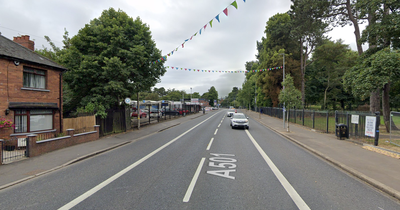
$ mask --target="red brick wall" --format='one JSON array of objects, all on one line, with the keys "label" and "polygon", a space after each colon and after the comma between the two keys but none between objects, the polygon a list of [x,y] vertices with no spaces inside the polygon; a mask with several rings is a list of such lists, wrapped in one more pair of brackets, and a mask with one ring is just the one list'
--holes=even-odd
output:
[{"label": "red brick wall", "polygon": [[[10,120],[14,121],[14,112],[10,110],[10,114],[6,116],[5,111],[8,107],[10,102],[28,102],[51,103],[57,103],[57,106],[60,107],[59,101],[59,96],[60,92],[59,87],[60,75],[60,71],[54,70],[36,65],[29,64],[21,62],[18,66],[14,65],[13,61],[8,60],[4,59],[0,59],[0,117],[5,117]],[[46,71],[46,88],[49,92],[38,91],[28,90],[22,90],[23,84],[23,68],[24,66]],[[62,114],[60,115],[60,111],[56,110],[53,120],[53,125],[54,129],[60,130],[60,116],[62,123]],[[10,134],[14,133],[13,129],[9,129],[5,132],[0,132],[0,139],[8,139]],[[62,89],[61,92],[62,95]]]},{"label": "red brick wall", "polygon": [[29,136],[29,157],[39,156],[40,155],[53,151],[67,147],[73,146],[79,144],[97,140],[99,139],[99,126],[95,126],[96,133],[80,135],[78,136],[74,136],[73,131],[68,133],[71,137],[39,143],[36,142],[36,136]]}]

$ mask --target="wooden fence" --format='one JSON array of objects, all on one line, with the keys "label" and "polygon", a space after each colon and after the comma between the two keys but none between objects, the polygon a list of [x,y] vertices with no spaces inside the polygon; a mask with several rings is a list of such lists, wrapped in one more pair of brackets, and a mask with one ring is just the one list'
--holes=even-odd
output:
[{"label": "wooden fence", "polygon": [[94,115],[90,116],[84,116],[73,118],[64,118],[63,121],[63,133],[67,133],[66,130],[69,129],[75,129],[75,131],[79,131],[87,129],[93,130],[93,126],[96,125],[96,119]]}]

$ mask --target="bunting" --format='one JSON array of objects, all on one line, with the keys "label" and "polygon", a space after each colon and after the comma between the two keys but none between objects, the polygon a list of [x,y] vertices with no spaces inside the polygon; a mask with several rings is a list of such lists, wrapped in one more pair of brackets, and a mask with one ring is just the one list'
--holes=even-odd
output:
[{"label": "bunting", "polygon": [[197,72],[210,73],[248,73],[248,71],[244,70],[233,71],[229,71],[213,70],[203,70],[197,69],[183,68],[170,66],[166,66],[167,69],[171,68],[172,69],[184,71],[192,71],[193,69],[193,72]]},{"label": "bunting", "polygon": [[[265,69],[251,70],[250,71],[250,72],[259,72],[270,71],[279,69],[283,69],[283,66],[280,66],[278,67],[269,68]],[[245,72],[248,73],[249,71],[247,71]]]},{"label": "bunting", "polygon": [[[189,38],[191,39],[186,39],[182,44],[168,54],[167,55],[169,56],[174,54],[174,52],[178,51],[178,48],[180,47],[184,48],[184,43],[188,41],[192,40],[192,38],[196,36],[199,32],[200,36],[202,33],[202,29],[204,33],[207,26],[208,25],[210,25],[211,29],[213,26],[213,18],[198,31]],[[220,24],[220,14],[223,12],[227,17],[228,15],[228,8],[229,6],[233,6],[235,9],[239,9],[238,8],[237,0],[235,0],[230,4],[221,12],[217,15],[216,14],[215,18]],[[153,63],[160,62],[161,59],[157,59],[159,60],[153,62]],[[246,3],[246,0],[243,0],[244,3]]]}]

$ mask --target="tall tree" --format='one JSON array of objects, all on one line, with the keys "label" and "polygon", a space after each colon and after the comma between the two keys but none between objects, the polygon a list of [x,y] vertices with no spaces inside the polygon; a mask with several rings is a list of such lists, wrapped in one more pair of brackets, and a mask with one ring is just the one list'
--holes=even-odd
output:
[{"label": "tall tree", "polygon": [[323,4],[323,1],[305,0],[291,0],[293,3],[289,12],[291,16],[292,29],[291,32],[292,36],[295,40],[299,42],[300,49],[300,58],[301,80],[302,103],[303,107],[305,103],[305,74],[307,65],[311,64],[313,61],[309,62],[309,58],[310,54],[314,51],[315,47],[322,41],[323,35],[326,31],[328,24],[324,23],[322,20],[324,10],[320,9],[322,8],[319,4]]},{"label": "tall tree", "polygon": [[322,79],[321,83],[324,87],[323,108],[327,109],[327,103],[331,102],[335,108],[335,101],[341,101],[342,105],[342,108],[344,108],[344,101],[345,97],[340,97],[346,93],[342,93],[343,88],[342,83],[342,77],[347,69],[355,65],[355,61],[357,57],[357,53],[351,51],[348,45],[343,44],[343,40],[338,40],[337,42],[333,42],[327,39],[321,46],[318,46],[313,54],[313,58],[317,61],[313,64],[319,69],[316,73],[315,77]]},{"label": "tall tree", "polygon": [[217,103],[218,103],[218,93],[214,86],[212,86],[208,91],[208,98],[210,106],[216,106],[217,104],[214,104],[214,100],[217,100]]},{"label": "tall tree", "polygon": [[93,103],[100,109],[116,107],[126,97],[130,97],[132,93],[148,90],[158,82],[160,78],[165,72],[163,65],[164,61],[156,62],[161,56],[160,50],[157,49],[148,26],[141,21],[139,17],[134,20],[122,11],[111,8],[103,11],[100,17],[92,20],[73,37],[70,41],[71,45],[66,49],[62,58],[62,62],[69,70],[65,76],[65,80],[72,92],[72,96],[71,103],[77,107],[82,107],[89,103]]}]

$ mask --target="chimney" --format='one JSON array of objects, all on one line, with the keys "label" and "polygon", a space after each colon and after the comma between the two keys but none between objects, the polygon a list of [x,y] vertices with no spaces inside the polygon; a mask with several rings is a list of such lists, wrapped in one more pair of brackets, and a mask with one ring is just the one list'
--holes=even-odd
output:
[{"label": "chimney", "polygon": [[15,42],[33,51],[34,51],[34,42],[30,40],[29,41],[30,37],[29,35],[23,35],[20,37],[14,37],[13,40]]}]

